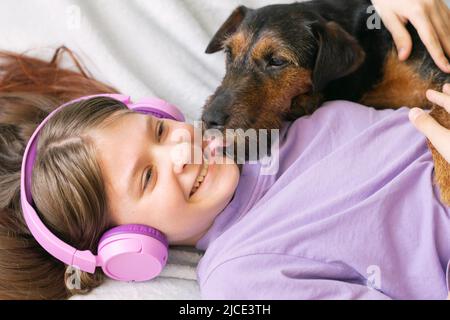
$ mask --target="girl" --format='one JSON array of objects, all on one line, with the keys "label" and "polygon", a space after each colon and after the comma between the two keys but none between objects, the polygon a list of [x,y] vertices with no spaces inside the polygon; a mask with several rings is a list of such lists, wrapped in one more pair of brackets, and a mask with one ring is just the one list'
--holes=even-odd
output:
[{"label": "girl", "polygon": [[[446,294],[446,270],[450,255],[450,215],[433,183],[433,163],[424,139],[408,121],[408,108],[379,111],[348,102],[330,102],[311,116],[286,124],[280,132],[278,168],[275,175],[260,175],[260,164],[245,163],[241,169],[233,163],[204,165],[170,161],[171,152],[178,144],[176,129],[193,130],[192,125],[135,113],[110,98],[93,98],[67,106],[49,121],[42,132],[32,183],[33,199],[43,221],[59,238],[81,250],[95,251],[100,236],[112,226],[124,224],[143,224],[153,226],[166,234],[170,244],[190,245],[206,251],[198,267],[198,277],[203,298],[289,299],[308,298],[444,298]],[[99,268],[95,274],[81,273],[80,286],[70,289],[65,286],[66,266],[53,258],[37,244],[24,223],[19,203],[19,173],[24,145],[37,125],[47,113],[64,102],[84,95],[115,90],[88,77],[79,65],[80,72],[64,70],[57,65],[62,52],[71,52],[63,48],[57,51],[51,62],[2,53],[0,135],[1,139],[0,294],[2,298],[66,298],[75,293],[87,292],[101,283],[104,276]],[[130,159],[137,159],[137,176],[129,180]],[[195,186],[202,169],[205,177],[199,188]]]},{"label": "girl", "polygon": [[[165,232],[171,244],[193,243],[212,222],[216,214],[222,210],[231,198],[239,177],[239,170],[235,164],[218,166],[214,169],[217,185],[215,192],[201,195],[200,189],[189,201],[181,202],[186,192],[191,192],[200,167],[196,164],[173,170],[182,170],[179,180],[169,179],[155,188],[156,169],[149,167],[148,158],[142,158],[147,145],[159,146],[156,142],[164,128],[152,117],[132,112],[124,106],[109,98],[97,98],[74,104],[72,108],[66,108],[55,116],[40,136],[37,163],[44,164],[35,166],[32,187],[33,199],[43,221],[55,235],[70,244],[75,244],[79,250],[92,249],[97,246],[100,237],[105,231],[127,219],[134,219]],[[24,221],[20,206],[20,191],[19,184],[21,160],[25,145],[36,127],[48,113],[64,102],[81,96],[102,93],[118,93],[115,89],[89,77],[69,50],[63,47],[56,51],[50,62],[9,53],[0,53],[0,164],[0,299],[27,298],[33,299],[66,298],[75,293],[84,293],[99,285],[103,279],[101,271],[93,275],[82,272],[79,288],[66,288],[66,278],[72,275],[71,268],[66,273],[66,267],[43,250],[31,235]],[[131,185],[116,185],[117,181],[129,182],[115,176],[119,172],[126,172],[116,167],[131,163],[129,159],[140,159],[138,177],[134,178]],[[168,148],[152,148],[152,166],[161,169],[157,179],[164,179],[162,168],[167,169],[169,152]],[[71,55],[79,72],[64,70],[58,64],[64,52]],[[172,130],[178,127],[192,132],[193,127],[184,123],[166,120],[163,124]],[[109,140],[126,128],[135,130],[115,141]],[[150,204],[154,215],[143,214],[142,209]],[[144,184],[149,196],[152,188],[152,196],[143,198]],[[112,197],[125,200],[121,203],[108,201]],[[139,208],[131,204],[132,200],[136,203],[141,199]],[[118,215],[119,210],[125,210],[126,215]],[[133,197],[128,199],[123,192]],[[136,137],[135,143],[128,143]],[[228,177],[235,177],[227,183]]]}]

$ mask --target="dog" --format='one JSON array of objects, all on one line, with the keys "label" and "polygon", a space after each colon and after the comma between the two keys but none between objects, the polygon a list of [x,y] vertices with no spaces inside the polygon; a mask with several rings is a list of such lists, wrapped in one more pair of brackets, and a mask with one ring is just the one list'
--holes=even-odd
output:
[{"label": "dog", "polygon": [[[431,104],[425,97],[426,89],[442,90],[442,86],[450,80],[450,76],[442,72],[434,63],[413,26],[408,23],[407,28],[413,38],[413,50],[407,62],[399,62],[391,33],[380,23],[380,28],[368,28],[368,20],[374,13],[369,0],[315,0],[306,2],[266,6],[254,10],[241,5],[235,9],[214,35],[206,49],[207,55],[224,50],[226,57],[226,72],[221,84],[207,100],[203,108],[202,121],[208,129],[214,128],[223,132],[227,129],[279,129],[284,121],[291,121],[315,111],[325,100],[349,100],[379,109],[405,106],[432,109],[431,114],[443,127],[450,128],[450,117],[445,109]],[[428,140],[435,164],[435,181],[439,185],[443,202],[450,206],[450,166]]]}]

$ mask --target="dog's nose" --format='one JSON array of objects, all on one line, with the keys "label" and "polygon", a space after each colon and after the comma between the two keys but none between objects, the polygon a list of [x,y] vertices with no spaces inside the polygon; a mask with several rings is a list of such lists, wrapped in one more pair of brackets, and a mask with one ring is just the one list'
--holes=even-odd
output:
[{"label": "dog's nose", "polygon": [[207,128],[214,128],[221,129],[225,126],[227,121],[229,118],[229,111],[234,101],[233,95],[227,90],[219,91],[217,95],[215,96],[207,107],[201,119],[206,123]]},{"label": "dog's nose", "polygon": [[202,119],[205,123],[207,128],[223,128],[225,124],[229,117],[230,116],[221,110],[216,109],[218,108],[210,108],[203,114]]}]

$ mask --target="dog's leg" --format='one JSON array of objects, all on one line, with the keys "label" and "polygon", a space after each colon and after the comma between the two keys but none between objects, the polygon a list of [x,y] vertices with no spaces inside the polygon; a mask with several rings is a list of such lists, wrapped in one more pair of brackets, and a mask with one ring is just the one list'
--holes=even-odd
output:
[{"label": "dog's leg", "polygon": [[[445,159],[437,150],[427,138],[428,145],[432,153],[435,169],[435,181],[440,189],[440,193],[442,202],[448,206],[450,206],[450,165]],[[430,113],[431,116],[436,119],[437,122],[446,128],[450,130],[450,114],[443,108],[434,104]]]}]

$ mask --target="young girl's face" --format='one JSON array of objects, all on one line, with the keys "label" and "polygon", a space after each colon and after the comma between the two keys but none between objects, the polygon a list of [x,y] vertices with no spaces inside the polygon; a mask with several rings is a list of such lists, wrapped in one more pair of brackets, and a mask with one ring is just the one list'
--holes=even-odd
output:
[{"label": "young girl's face", "polygon": [[[166,235],[170,244],[194,245],[206,232],[220,211],[224,209],[231,199],[237,186],[239,178],[239,169],[235,163],[217,164],[226,162],[216,154],[216,163],[210,163],[205,176],[198,189],[191,195],[198,177],[205,168],[202,159],[193,162],[194,146],[194,127],[189,124],[155,117],[138,113],[131,113],[120,117],[105,128],[98,129],[91,133],[98,151],[98,158],[105,180],[108,211],[112,222],[117,225],[128,224],[142,224],[154,227]],[[206,147],[203,143],[198,149]]]}]

